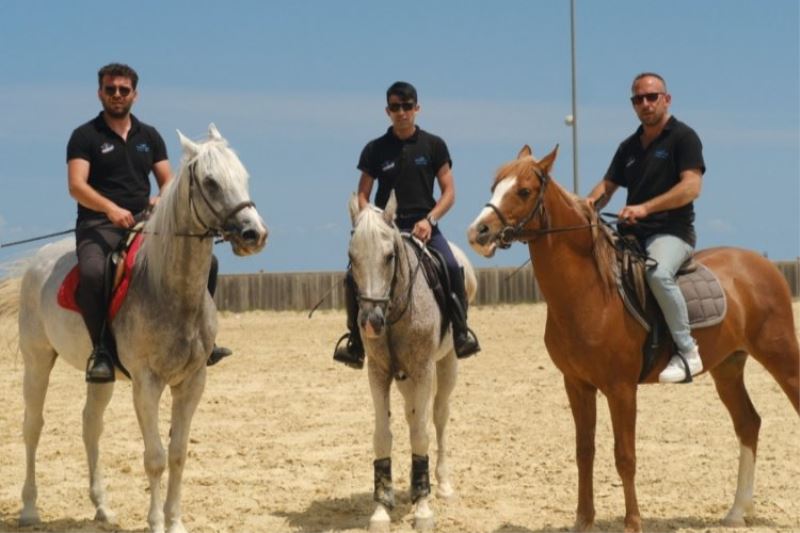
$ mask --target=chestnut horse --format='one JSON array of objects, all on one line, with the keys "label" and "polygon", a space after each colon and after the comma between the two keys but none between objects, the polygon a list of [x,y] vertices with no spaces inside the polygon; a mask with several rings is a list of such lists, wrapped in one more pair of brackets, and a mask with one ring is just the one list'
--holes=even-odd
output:
[{"label": "chestnut horse", "polygon": [[[575,530],[591,529],[595,516],[593,497],[593,469],[597,390],[607,398],[613,428],[616,469],[622,480],[626,509],[624,521],[625,531],[642,531],[634,480],[636,467],[635,440],[638,383],[642,362],[641,349],[647,333],[626,310],[615,286],[615,252],[599,225],[598,216],[590,207],[550,178],[550,172],[557,155],[557,148],[538,162],[528,146],[523,147],[517,158],[498,169],[491,200],[467,230],[470,245],[483,256],[492,257],[498,246],[507,247],[515,240],[527,241],[535,275],[547,303],[545,343],[552,360],[562,373],[576,428],[576,458],[578,469],[578,502]],[[745,388],[744,369],[749,353],[770,373],[785,392],[796,411],[800,411],[800,358],[789,289],[784,278],[771,262],[754,252],[731,248],[716,248],[699,251],[694,258],[712,270],[720,281],[727,297],[727,314],[720,324],[694,331],[704,366],[714,381],[720,398],[729,412],[740,443],[738,479],[733,505],[724,520],[725,525],[744,526],[744,515],[752,512],[754,471],[760,420]],[[655,383],[671,355],[665,348],[643,382]]]}]

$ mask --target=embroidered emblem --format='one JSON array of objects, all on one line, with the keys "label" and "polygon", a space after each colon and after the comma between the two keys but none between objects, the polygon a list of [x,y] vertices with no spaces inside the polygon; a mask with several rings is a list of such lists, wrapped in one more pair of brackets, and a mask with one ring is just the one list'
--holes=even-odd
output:
[{"label": "embroidered emblem", "polygon": [[630,157],[628,161],[626,162],[625,166],[626,168],[631,166],[636,162],[635,157]]},{"label": "embroidered emblem", "polygon": [[137,152],[142,152],[146,153],[150,151],[150,150],[149,146],[145,143],[141,143],[137,145],[136,144],[136,148]]},{"label": "embroidered emblem", "polygon": [[114,145],[110,143],[106,142],[107,143],[103,143],[100,147],[101,153],[104,154],[108,153],[114,150]]},{"label": "embroidered emblem", "polygon": [[669,155],[669,154],[668,150],[662,148],[655,151],[654,156],[659,159],[667,159]]},{"label": "embroidered emblem", "polygon": [[394,168],[395,166],[395,162],[393,161],[387,161],[382,164],[381,169],[384,172],[388,171]]},{"label": "embroidered emblem", "polygon": [[417,166],[424,166],[428,164],[428,161],[426,156],[423,155],[421,156],[416,157],[414,161]]}]

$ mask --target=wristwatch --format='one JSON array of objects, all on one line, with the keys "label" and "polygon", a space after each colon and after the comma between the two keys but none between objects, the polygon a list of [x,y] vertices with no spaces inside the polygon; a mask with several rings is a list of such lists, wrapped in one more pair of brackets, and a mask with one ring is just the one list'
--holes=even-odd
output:
[{"label": "wristwatch", "polygon": [[438,221],[434,216],[429,214],[426,218],[426,219],[432,227],[436,227],[438,223]]}]

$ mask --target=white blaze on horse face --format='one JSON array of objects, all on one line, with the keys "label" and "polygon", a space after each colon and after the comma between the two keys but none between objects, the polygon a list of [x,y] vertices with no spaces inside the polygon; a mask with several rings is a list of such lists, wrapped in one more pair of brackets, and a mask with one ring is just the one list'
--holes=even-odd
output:
[{"label": "white blaze on horse face", "polygon": [[[493,255],[496,249],[496,243],[494,238],[502,228],[502,223],[497,217],[497,215],[492,208],[485,206],[470,226],[468,230],[468,240],[472,248],[478,253],[485,257],[489,257]],[[490,203],[498,209],[502,211],[502,202],[508,192],[514,188],[517,182],[517,176],[509,176],[497,184],[494,190]],[[478,239],[481,234],[478,228],[484,225],[488,227],[489,235],[490,239],[486,242],[479,242]],[[493,225],[488,222],[493,216],[496,222]]]}]

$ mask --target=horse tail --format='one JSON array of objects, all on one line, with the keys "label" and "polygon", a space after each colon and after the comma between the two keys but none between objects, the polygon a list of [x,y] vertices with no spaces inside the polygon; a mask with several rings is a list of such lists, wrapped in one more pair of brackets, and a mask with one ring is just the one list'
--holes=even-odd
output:
[{"label": "horse tail", "polygon": [[0,278],[0,319],[4,319],[9,317],[14,316],[18,313],[20,305],[20,294],[22,279],[22,272],[23,267],[20,264],[16,263],[9,266],[5,265],[0,265],[0,270],[8,272]]}]

